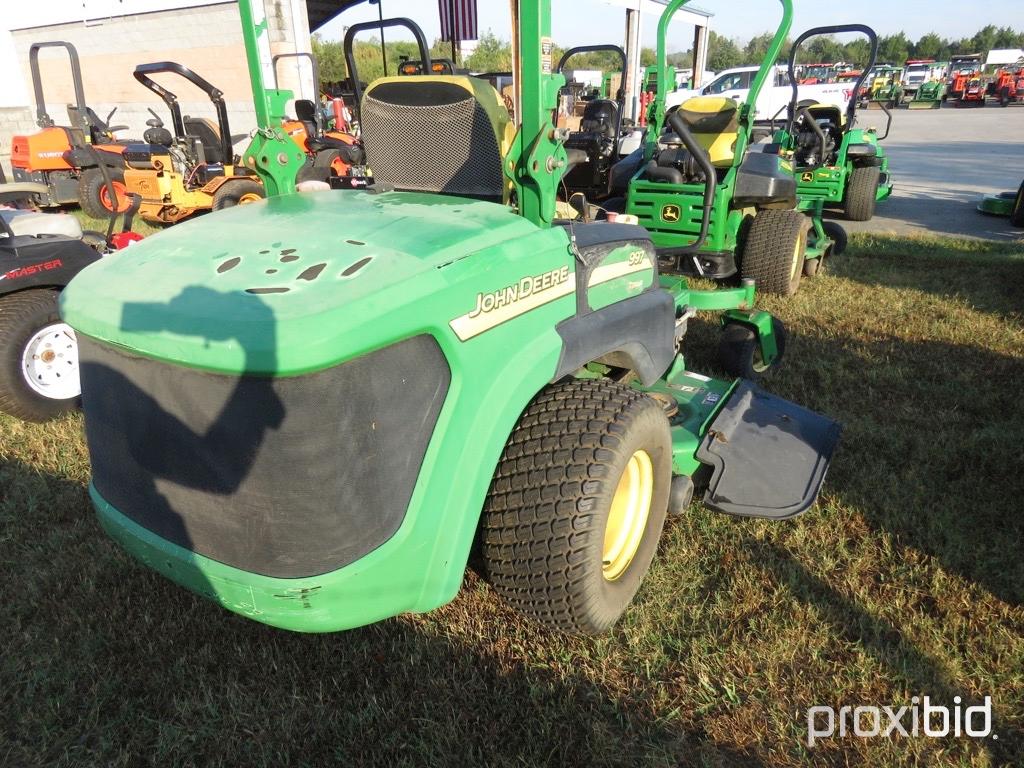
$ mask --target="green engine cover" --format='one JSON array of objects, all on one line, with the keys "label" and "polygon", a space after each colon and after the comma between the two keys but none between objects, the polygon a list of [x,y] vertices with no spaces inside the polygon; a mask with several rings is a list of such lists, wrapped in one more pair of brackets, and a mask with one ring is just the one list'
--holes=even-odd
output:
[{"label": "green engine cover", "polygon": [[[157,528],[140,524],[140,510],[118,509],[101,493],[96,475],[91,491],[103,525],[132,553],[162,573],[240,613],[274,625],[302,631],[329,631],[357,626],[406,611],[427,611],[451,599],[459,588],[482,505],[501,450],[526,404],[558,374],[564,344],[558,324],[578,315],[576,280],[578,262],[564,227],[541,228],[501,205],[459,198],[396,192],[329,191],[277,197],[215,213],[167,230],[83,271],[62,295],[62,315],[80,335],[84,348],[107,350],[101,360],[148,360],[158,366],[158,379],[195,382],[176,395],[177,421],[164,415],[119,429],[143,431],[134,445],[153,439],[163,447],[139,472],[152,473],[151,498],[162,504],[173,496],[167,484],[211,487],[223,494],[224,514],[233,514],[230,482],[176,476],[173,443],[193,399],[216,416],[217,430],[185,438],[219,458],[217,429],[225,431],[231,444],[272,440],[288,413],[264,419],[252,434],[236,429],[216,406],[198,402],[203,376],[302,378],[415,337],[433,337],[451,372],[402,522],[390,537],[350,565],[307,578],[278,578],[240,569],[173,542]],[[670,347],[673,299],[655,285],[651,246],[639,229],[640,239],[597,250],[588,262],[588,292],[593,311],[633,298],[662,302]],[[117,473],[110,446],[121,438],[90,406],[90,381],[117,380],[121,371],[102,376],[89,370],[101,357],[83,363],[86,420],[91,452],[107,451],[106,468]],[[367,461],[379,484],[389,483],[394,463],[406,461],[401,449]],[[402,378],[421,375],[413,368],[371,384],[400,398]],[[300,440],[284,456],[302,478],[304,453],[316,449]],[[168,505],[181,539],[188,540],[189,510]],[[323,420],[336,418],[340,393],[325,393],[321,402]],[[690,421],[702,425],[712,408],[696,406]],[[680,463],[694,469],[695,436]],[[359,414],[364,432],[373,428],[374,413]],[[423,428],[412,413],[406,427],[411,435]],[[137,398],[151,398],[153,388],[139,384]],[[243,403],[238,403],[237,420],[250,419]],[[288,515],[276,501],[267,507],[276,515]],[[249,526],[237,534],[260,542]],[[103,480],[107,487],[117,488],[117,476]],[[123,463],[139,464],[126,450]]]}]

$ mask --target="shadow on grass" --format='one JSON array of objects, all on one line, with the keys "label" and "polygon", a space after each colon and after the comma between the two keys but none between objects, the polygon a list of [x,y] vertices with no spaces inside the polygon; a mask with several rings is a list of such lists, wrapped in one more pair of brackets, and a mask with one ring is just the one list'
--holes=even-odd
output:
[{"label": "shadow on grass", "polygon": [[915,290],[946,298],[959,297],[971,307],[1019,321],[1024,315],[1024,247],[1010,247],[996,243],[977,244],[969,241],[912,239],[876,235],[861,236],[854,239],[848,252],[831,263],[831,274],[871,287]]},{"label": "shadow on grass", "polygon": [[[1024,359],[1001,354],[980,346],[883,336],[865,340],[847,337],[841,329],[802,329],[789,332],[785,362],[761,383],[767,390],[841,421],[844,431],[824,486],[824,493],[838,495],[844,504],[857,508],[875,528],[891,533],[901,545],[916,548],[1011,605],[1024,605],[1024,561],[1019,544],[1024,540],[1024,515],[1020,514],[1024,488],[1024,441],[1024,410],[1020,395],[1024,372]],[[687,355],[694,370],[725,377],[717,362],[718,323],[696,317],[687,338]],[[989,303],[993,311],[1007,310],[1007,304],[997,298]]]},{"label": "shadow on grass", "polygon": [[[982,741],[981,745],[999,765],[1012,765],[1024,752],[1024,731],[1008,724],[1002,716],[1011,705],[1000,690],[985,691],[980,697],[972,697],[969,692],[954,682],[937,661],[918,649],[895,624],[872,614],[854,600],[842,594],[802,565],[793,555],[777,544],[747,538],[744,546],[752,562],[770,574],[775,581],[784,585],[796,599],[812,607],[831,627],[836,636],[859,646],[889,671],[893,684],[905,686],[906,699],[898,701],[823,701],[817,703],[837,709],[842,706],[911,706],[911,696],[928,696],[933,704],[952,707],[956,696],[960,696],[964,707],[983,703],[986,693],[993,699],[992,732],[997,738]],[[849,734],[844,740],[837,735],[819,743],[815,751],[830,756],[830,764],[847,765],[841,752],[855,737]],[[910,729],[911,717],[907,714],[901,724]]]},{"label": "shadow on grass", "polygon": [[[4,559],[1,681],[5,694],[0,710],[0,749],[8,765],[271,765],[619,765],[632,762],[653,765],[762,766],[758,760],[656,719],[649,701],[609,692],[582,673],[572,676],[522,663],[523,648],[512,646],[498,627],[485,655],[450,633],[449,622],[423,617],[402,617],[344,633],[321,635],[290,634],[235,616],[142,568],[106,539],[95,524],[81,484],[33,471],[17,461],[0,460],[0,479],[11,492],[0,509],[6,519],[30,499],[52,498],[53,503],[11,522]],[[73,529],[62,535],[54,511],[65,521],[74,512]]]},{"label": "shadow on grass", "polygon": [[834,338],[823,334],[802,334],[798,340],[800,358],[809,361],[802,373],[801,390],[791,396],[839,419],[844,425],[843,440],[829,472],[828,489],[862,512],[871,524],[894,535],[901,545],[913,547],[938,559],[943,565],[1013,605],[1024,604],[1024,564],[1018,547],[1024,539],[1024,518],[1020,514],[1020,499],[1024,494],[1024,484],[1017,468],[1024,466],[1024,452],[1019,437],[1024,431],[1024,417],[1019,398],[1024,361],[974,346],[890,338],[864,341]]}]

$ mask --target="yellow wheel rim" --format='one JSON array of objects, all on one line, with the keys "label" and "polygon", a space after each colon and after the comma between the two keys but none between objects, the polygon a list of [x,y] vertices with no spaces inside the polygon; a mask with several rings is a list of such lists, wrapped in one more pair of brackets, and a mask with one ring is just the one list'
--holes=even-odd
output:
[{"label": "yellow wheel rim", "polygon": [[642,541],[650,511],[653,489],[653,466],[650,456],[644,450],[639,450],[631,456],[619,481],[613,498],[605,531],[602,562],[603,576],[607,581],[614,581],[624,573],[633,559]]},{"label": "yellow wheel rim", "polygon": [[263,199],[262,196],[256,193],[244,193],[239,199],[238,204],[241,205],[248,204]]},{"label": "yellow wheel rim", "polygon": [[800,257],[803,251],[802,244],[802,238],[798,236],[794,249],[791,265],[790,281],[792,282],[796,277],[799,267],[800,261]]}]

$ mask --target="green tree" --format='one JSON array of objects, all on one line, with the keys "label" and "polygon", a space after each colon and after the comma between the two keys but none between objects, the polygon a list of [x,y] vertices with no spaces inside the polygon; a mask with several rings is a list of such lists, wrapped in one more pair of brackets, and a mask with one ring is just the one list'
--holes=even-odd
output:
[{"label": "green tree", "polygon": [[844,47],[831,35],[818,35],[811,39],[807,45],[807,59],[808,63],[832,63],[840,60],[844,58]]},{"label": "green tree", "polygon": [[743,53],[737,44],[729,38],[718,34],[713,30],[709,32],[708,53],[708,69],[717,72],[742,65],[744,57]]},{"label": "green tree", "polygon": [[943,48],[948,44],[933,32],[930,32],[920,38],[913,47],[912,53],[914,58],[921,59],[932,59],[939,60],[942,56]]},{"label": "green tree", "polygon": [[862,67],[867,65],[870,55],[870,42],[865,38],[861,37],[848,42],[843,46],[842,57],[843,61],[857,67]]},{"label": "green tree", "polygon": [[996,43],[998,31],[995,26],[990,24],[985,26],[974,35],[971,39],[970,46],[973,51],[985,53],[994,48],[1000,47]]},{"label": "green tree", "polygon": [[319,35],[313,35],[311,39],[311,48],[313,55],[317,61],[320,75],[323,82],[337,82],[343,80],[346,76],[346,70],[342,43],[335,41],[323,41]]},{"label": "green tree", "polygon": [[904,33],[901,32],[895,35],[884,36],[879,39],[879,61],[900,66],[910,57],[911,43]]},{"label": "green tree", "polygon": [[472,71],[483,72],[508,71],[512,69],[512,57],[510,43],[499,39],[490,29],[482,34],[474,51],[464,62],[464,66]]}]

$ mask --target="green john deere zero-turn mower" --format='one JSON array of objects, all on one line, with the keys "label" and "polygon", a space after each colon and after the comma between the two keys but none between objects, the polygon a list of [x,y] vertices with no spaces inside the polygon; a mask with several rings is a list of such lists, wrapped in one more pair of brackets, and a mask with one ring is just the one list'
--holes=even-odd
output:
[{"label": "green john deere zero-turn mower", "polygon": [[1011,224],[1017,227],[1024,228],[1024,182],[1022,182],[1017,191],[1009,191],[984,195],[979,201],[976,207],[979,212],[995,216],[1004,216],[1009,217]]},{"label": "green john deere zero-turn mower", "polygon": [[[857,99],[852,95],[844,115],[837,107],[829,105],[800,106],[796,83],[794,79],[786,126],[775,133],[770,149],[791,160],[798,184],[797,191],[801,209],[813,211],[816,206],[841,207],[850,221],[868,221],[874,216],[876,202],[889,198],[893,187],[888,158],[881,143],[888,135],[892,120],[891,112],[883,106],[887,119],[885,134],[879,136],[875,128],[859,128],[856,121]],[[853,94],[858,93],[876,58],[878,44],[875,30],[863,25],[849,24],[808,29],[792,45],[789,61],[789,76],[794,78],[796,57],[800,45],[811,37],[857,31],[867,36],[870,42],[869,62],[854,87]]]},{"label": "green john deere zero-turn mower", "polygon": [[[474,544],[489,583],[519,610],[561,631],[600,632],[614,623],[635,594],[655,554],[666,511],[684,512],[696,485],[708,507],[739,516],[787,518],[813,505],[838,438],[838,424],[742,381],[719,381],[688,371],[680,349],[692,308],[685,280],[660,275],[651,236],[637,225],[556,221],[556,191],[568,160],[550,119],[565,78],[551,73],[550,0],[522,0],[514,7],[517,130],[506,146],[509,115],[488,83],[468,76],[389,76],[369,84],[361,98],[362,131],[377,189],[290,194],[303,159],[277,127],[289,92],[263,90],[258,36],[267,33],[250,0],[240,2],[260,131],[246,155],[263,178],[270,198],[186,222],[128,250],[112,265],[101,262],[80,274],[63,294],[63,315],[79,334],[92,498],[105,529],[151,568],[249,618],[297,631],[334,631],[442,605],[457,594]],[[771,324],[759,313],[751,356],[772,355]]]},{"label": "green john deere zero-turn mower", "polygon": [[686,0],[670,0],[662,15],[658,27],[658,84],[651,123],[642,151],[622,162],[613,173],[612,187],[626,186],[625,212],[637,216],[641,225],[648,230],[662,260],[663,271],[723,280],[737,274],[755,280],[759,291],[785,295],[796,293],[802,274],[817,271],[805,265],[823,258],[833,245],[797,208],[796,185],[789,162],[777,155],[750,151],[757,100],[784,44],[792,23],[792,0],[781,0],[783,18],[742,105],[726,97],[698,96],[685,101],[677,110],[666,112],[666,94],[675,87],[668,79],[666,42],[670,20]]}]

